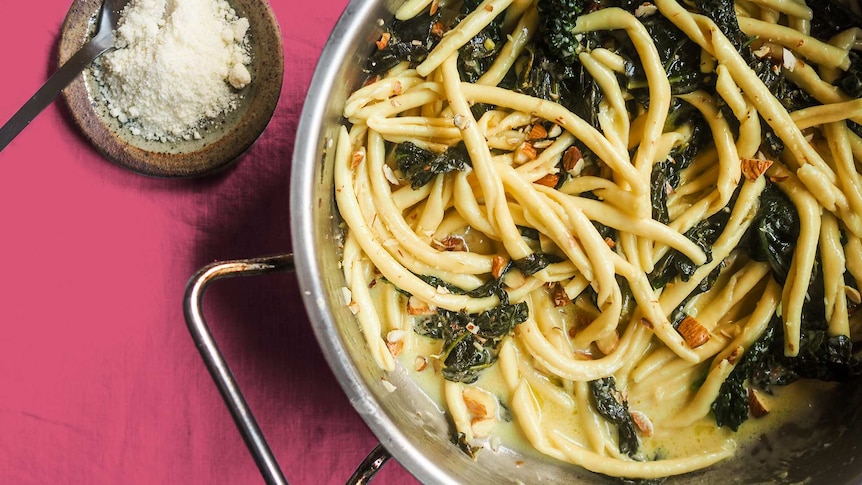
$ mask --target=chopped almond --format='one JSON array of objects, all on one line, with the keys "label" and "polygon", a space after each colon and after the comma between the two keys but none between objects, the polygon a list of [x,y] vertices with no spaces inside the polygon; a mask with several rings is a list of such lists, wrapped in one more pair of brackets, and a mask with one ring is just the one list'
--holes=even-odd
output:
[{"label": "chopped almond", "polygon": [[430,7],[429,14],[433,16],[433,15],[437,13],[439,6],[439,0],[433,0]]},{"label": "chopped almond", "polygon": [[420,372],[424,370],[427,366],[427,360],[425,357],[421,356],[416,356],[414,360],[414,369],[418,372]]},{"label": "chopped almond", "polygon": [[653,425],[650,419],[643,413],[639,411],[631,410],[630,414],[634,423],[644,436],[649,437],[653,435],[654,429]]},{"label": "chopped almond", "polygon": [[399,340],[394,342],[386,341],[386,345],[389,351],[393,356],[397,357],[401,352],[403,350],[404,344],[403,340]]},{"label": "chopped almond", "polygon": [[483,400],[478,398],[477,394],[467,391],[472,388],[466,388],[463,394],[464,401],[470,414],[476,417],[484,417],[487,413],[487,409]]},{"label": "chopped almond", "polygon": [[350,166],[351,170],[356,169],[362,162],[365,158],[365,152],[364,148],[361,148],[353,153]]},{"label": "chopped almond", "polygon": [[462,392],[462,397],[464,402],[471,417],[471,428],[475,437],[480,438],[489,436],[491,432],[498,422],[498,404],[496,398],[489,392],[473,387],[465,387]]},{"label": "chopped almond", "polygon": [[466,243],[464,239],[459,236],[450,235],[440,241],[435,241],[435,244],[445,251],[466,251],[467,249]]},{"label": "chopped almond", "polygon": [[534,182],[534,183],[552,188],[556,187],[559,180],[559,175],[555,174],[547,174]]},{"label": "chopped almond", "polygon": [[554,282],[549,284],[551,292],[551,297],[554,303],[554,307],[561,307],[569,304],[571,300],[565,290],[564,286],[558,282]]},{"label": "chopped almond", "polygon": [[532,144],[528,142],[524,142],[517,148],[515,156],[517,161],[521,163],[524,163],[531,160],[535,160],[538,156],[535,148]]},{"label": "chopped almond", "polygon": [[678,328],[679,333],[681,334],[690,348],[696,348],[706,343],[710,339],[708,330],[695,319],[692,317],[688,316],[683,319]]},{"label": "chopped almond", "polygon": [[616,244],[614,240],[612,238],[608,237],[606,237],[605,240],[606,245],[611,249],[614,249]]},{"label": "chopped almond", "polygon": [[385,49],[387,47],[391,37],[391,34],[387,32],[384,32],[381,37],[376,43],[378,49],[381,50]]},{"label": "chopped almond", "polygon": [[577,147],[571,146],[564,152],[563,159],[563,167],[565,171],[569,172],[575,169],[579,162],[583,159],[583,155]]},{"label": "chopped almond", "polygon": [[508,263],[508,258],[498,255],[497,255],[492,258],[492,274],[495,279],[499,279],[502,275],[504,270]]},{"label": "chopped almond", "polygon": [[413,315],[430,315],[436,313],[436,308],[426,303],[417,297],[411,296],[408,300],[407,306],[407,310],[408,314]]},{"label": "chopped almond", "polygon": [[769,408],[763,396],[753,388],[748,387],[748,397],[749,411],[752,417],[757,418],[761,418],[770,412]]},{"label": "chopped almond", "polygon": [[772,166],[773,162],[769,160],[753,158],[741,158],[741,169],[744,176],[751,181],[754,181],[768,170]]},{"label": "chopped almond", "polygon": [[443,36],[445,32],[445,28],[443,24],[441,24],[443,23],[438,21],[433,24],[431,28],[431,34],[437,37],[441,37]]},{"label": "chopped almond", "polygon": [[532,127],[528,135],[528,140],[540,140],[544,139],[548,137],[548,133],[546,129],[540,124],[536,124],[532,126]]}]

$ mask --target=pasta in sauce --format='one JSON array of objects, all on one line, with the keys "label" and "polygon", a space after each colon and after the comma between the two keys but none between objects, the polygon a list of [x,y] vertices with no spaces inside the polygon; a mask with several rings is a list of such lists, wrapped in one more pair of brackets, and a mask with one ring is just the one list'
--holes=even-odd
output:
[{"label": "pasta in sauce", "polygon": [[[736,430],[782,404],[778,387],[798,379],[842,380],[856,375],[858,364],[850,349],[858,329],[859,280],[862,276],[862,129],[862,106],[843,80],[862,65],[855,52],[862,44],[862,29],[834,27],[828,38],[814,38],[812,29],[822,31],[814,11],[801,0],[712,1],[698,7],[673,0],[638,3],[548,0],[408,1],[377,43],[376,75],[348,98],[335,152],[335,198],[347,228],[343,248],[346,302],[355,315],[375,360],[385,371],[403,365],[440,392],[463,450],[470,453],[495,444],[507,420],[540,452],[602,474],[631,478],[656,478],[696,471],[732,456],[737,448]],[[687,432],[702,436],[694,447],[674,446],[672,436]],[[568,20],[574,25],[554,41],[552,29]],[[584,6],[583,12],[552,11],[563,4]],[[776,376],[776,367],[795,369],[792,376]],[[854,19],[859,5],[843,5]],[[422,32],[422,38],[405,38],[410,30]],[[824,364],[819,354],[838,356]]]}]

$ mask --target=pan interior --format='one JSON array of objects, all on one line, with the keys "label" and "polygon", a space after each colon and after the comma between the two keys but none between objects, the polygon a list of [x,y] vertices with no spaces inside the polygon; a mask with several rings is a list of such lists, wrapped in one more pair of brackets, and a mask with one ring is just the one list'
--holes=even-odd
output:
[{"label": "pan interior", "polygon": [[[339,262],[340,222],[333,198],[333,171],[334,141],[342,121],[340,111],[349,93],[364,81],[363,65],[381,31],[379,20],[390,21],[400,1],[354,0],[347,7],[326,44],[305,103],[297,133],[291,184],[291,219],[293,244],[304,301],[322,350],[352,404],[385,447],[408,470],[424,483],[620,483],[574,466],[543,457],[534,452],[502,449],[498,452],[481,451],[474,462],[452,442],[450,423],[440,408],[422,393],[401,368],[385,375],[371,359],[355,319],[344,303],[341,290],[345,285]],[[736,457],[708,470],[669,479],[666,483],[859,483],[862,479],[862,468],[857,461],[862,438],[855,430],[862,428],[862,388],[851,383],[837,387],[823,398],[823,413],[816,421],[785,426],[759,439],[754,445],[739,450]],[[395,391],[381,383],[384,378],[395,386]]]}]

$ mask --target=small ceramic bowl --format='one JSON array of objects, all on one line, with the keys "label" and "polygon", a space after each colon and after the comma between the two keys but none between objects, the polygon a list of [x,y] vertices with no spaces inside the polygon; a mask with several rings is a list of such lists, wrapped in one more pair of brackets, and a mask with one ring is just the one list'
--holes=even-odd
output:
[{"label": "small ceramic bowl", "polygon": [[[239,91],[241,99],[238,107],[207,124],[207,131],[200,130],[201,138],[171,142],[150,141],[132,133],[129,127],[110,115],[90,67],[62,92],[74,120],[85,136],[105,157],[121,166],[143,174],[160,177],[192,177],[208,174],[226,168],[251,146],[265,129],[275,110],[283,82],[284,60],[280,30],[267,0],[228,0],[238,16],[248,18],[251,62],[247,67],[252,77],[252,82]],[[103,0],[75,0],[64,21],[58,52],[59,65],[65,63],[89,38]]]}]

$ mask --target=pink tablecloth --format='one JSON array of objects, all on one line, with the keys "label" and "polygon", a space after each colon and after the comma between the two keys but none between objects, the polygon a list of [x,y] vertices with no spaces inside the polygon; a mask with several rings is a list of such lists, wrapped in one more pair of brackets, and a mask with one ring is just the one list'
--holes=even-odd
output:
[{"label": "pink tablecloth", "polygon": [[[61,99],[54,103],[0,154],[0,368],[0,483],[19,484],[165,483],[188,484],[239,484],[260,482],[260,477],[193,345],[182,318],[181,301],[187,279],[206,262],[290,251],[288,184],[295,131],[301,107],[320,49],[348,0],[272,0],[283,34],[287,69],[277,113],[263,136],[232,170],[203,180],[181,181],[151,179],[122,170],[102,159],[71,123]],[[349,404],[323,360],[301,305],[295,279],[291,274],[220,282],[208,293],[205,308],[212,327],[289,481],[298,484],[342,484],[376,441]],[[0,18],[0,123],[5,122],[54,70],[57,40],[70,0],[4,1]],[[378,483],[408,483],[413,479],[393,460],[378,477]]]}]

